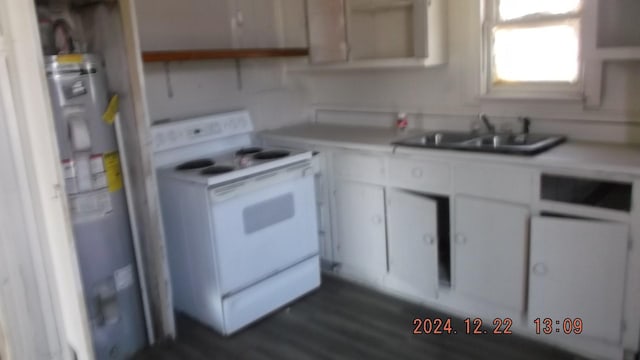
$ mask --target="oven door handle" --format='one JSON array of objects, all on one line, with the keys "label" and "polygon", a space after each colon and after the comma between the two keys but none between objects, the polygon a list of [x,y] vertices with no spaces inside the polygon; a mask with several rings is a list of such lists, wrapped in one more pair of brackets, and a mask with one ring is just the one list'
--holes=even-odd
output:
[{"label": "oven door handle", "polygon": [[210,188],[209,193],[209,198],[212,203],[218,203],[229,200],[237,196],[246,194],[288,181],[305,178],[309,178],[313,177],[313,170],[310,164],[306,163],[305,164],[286,168],[248,178],[238,182],[218,187]]}]

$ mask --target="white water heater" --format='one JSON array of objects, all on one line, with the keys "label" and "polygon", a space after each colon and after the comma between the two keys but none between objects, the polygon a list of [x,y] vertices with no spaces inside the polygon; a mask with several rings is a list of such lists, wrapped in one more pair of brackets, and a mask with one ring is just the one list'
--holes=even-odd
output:
[{"label": "white water heater", "polygon": [[102,119],[109,101],[105,74],[99,58],[89,53],[46,57],[46,68],[55,120],[57,137],[73,224],[73,230],[95,351],[97,359],[127,359],[146,345],[145,323],[135,261],[134,251],[114,126],[108,118]]}]

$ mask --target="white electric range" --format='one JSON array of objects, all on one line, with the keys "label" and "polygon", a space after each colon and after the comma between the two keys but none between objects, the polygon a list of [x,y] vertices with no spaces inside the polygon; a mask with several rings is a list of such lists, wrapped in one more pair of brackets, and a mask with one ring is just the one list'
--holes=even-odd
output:
[{"label": "white electric range", "polygon": [[320,285],[319,250],[313,173],[310,152],[259,148],[252,143],[253,124],[247,111],[238,111],[152,126],[152,133],[175,308],[210,326],[224,335],[231,334],[314,289]]}]

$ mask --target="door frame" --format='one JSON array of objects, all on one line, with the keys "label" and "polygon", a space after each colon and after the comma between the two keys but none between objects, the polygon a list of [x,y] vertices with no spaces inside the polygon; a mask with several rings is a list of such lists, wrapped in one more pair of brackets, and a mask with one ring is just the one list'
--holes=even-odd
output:
[{"label": "door frame", "polygon": [[[7,0],[0,2],[0,22],[3,28],[5,52],[8,65],[9,79],[0,84],[4,89],[4,105],[5,113],[2,120],[7,130],[14,164],[13,175],[18,182],[16,197],[20,199],[17,210],[22,212],[25,222],[12,224],[18,230],[27,234],[28,252],[20,249],[20,242],[3,240],[3,245],[14,260],[36,275],[32,278],[11,276],[12,286],[37,290],[42,315],[40,319],[11,316],[16,307],[3,299],[4,328],[17,329],[18,335],[7,339],[10,352],[16,354],[28,354],[35,351],[18,339],[31,339],[29,330],[43,325],[47,327],[49,356],[62,359],[94,359],[92,343],[76,255],[66,196],[62,190],[63,182],[55,135],[53,118],[45,75],[34,2],[21,0]],[[0,180],[1,191],[7,191],[5,179]],[[32,355],[41,357],[45,354],[40,353]]]}]

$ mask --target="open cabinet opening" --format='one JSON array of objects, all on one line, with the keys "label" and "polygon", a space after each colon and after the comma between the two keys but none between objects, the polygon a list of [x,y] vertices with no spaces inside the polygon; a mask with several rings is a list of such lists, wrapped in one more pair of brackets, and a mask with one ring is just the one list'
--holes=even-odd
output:
[{"label": "open cabinet opening", "polygon": [[434,198],[437,202],[438,226],[438,278],[440,287],[449,288],[451,287],[451,247],[450,234],[451,230],[450,223],[450,202],[448,197],[436,197]]},{"label": "open cabinet opening", "polygon": [[428,298],[437,296],[438,289],[451,287],[451,264],[449,198],[397,189],[388,189],[386,193],[387,203],[387,226],[388,266],[389,282],[397,291],[421,298]]},{"label": "open cabinet opening", "polygon": [[348,2],[349,36],[352,60],[407,58],[414,57],[414,10],[412,1],[381,1],[362,0]]}]

